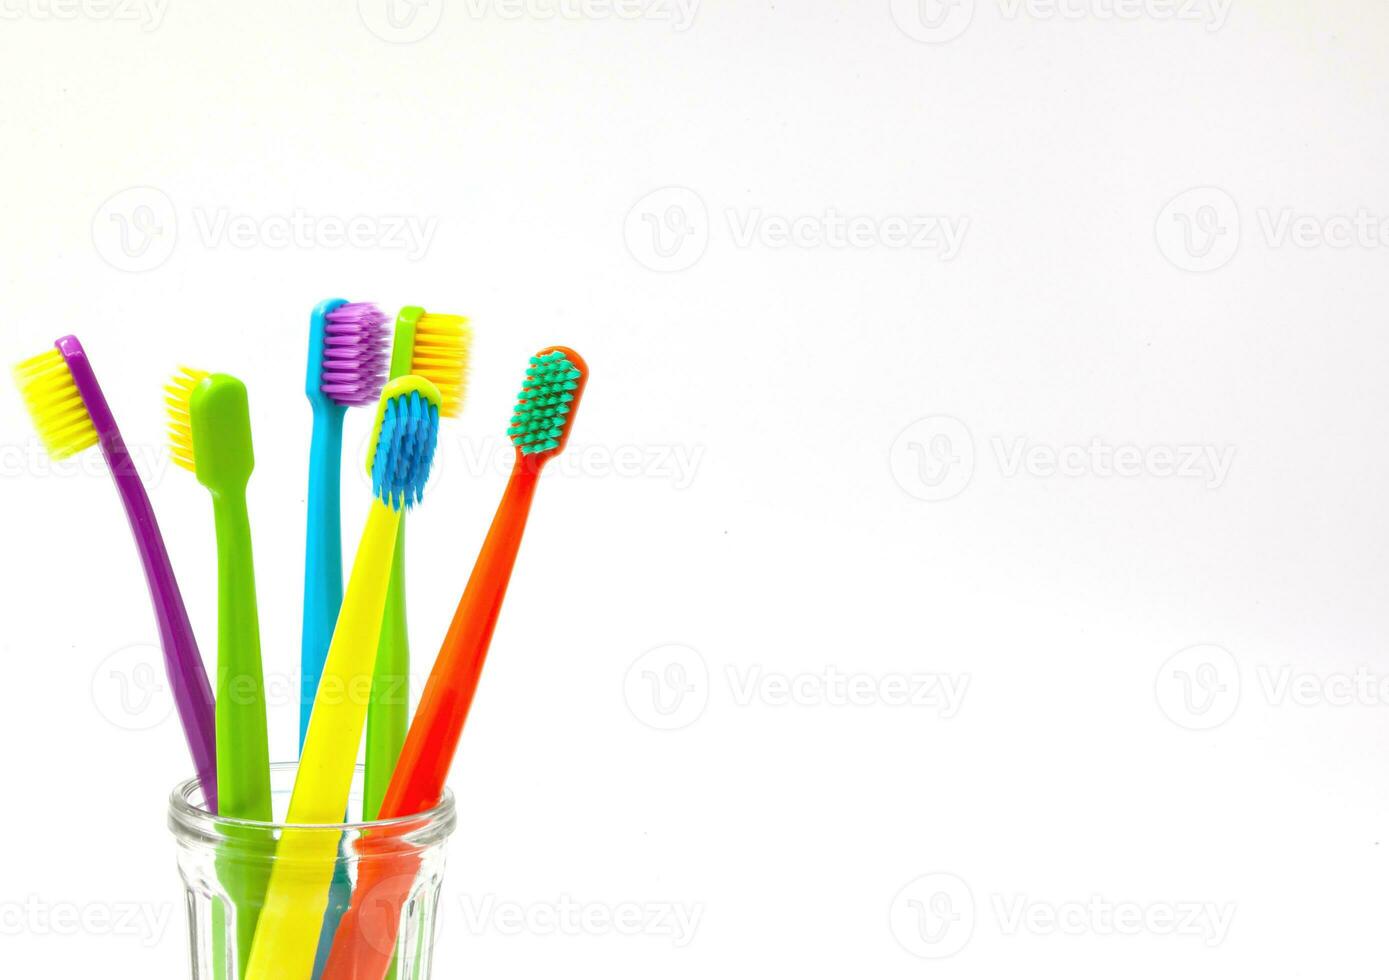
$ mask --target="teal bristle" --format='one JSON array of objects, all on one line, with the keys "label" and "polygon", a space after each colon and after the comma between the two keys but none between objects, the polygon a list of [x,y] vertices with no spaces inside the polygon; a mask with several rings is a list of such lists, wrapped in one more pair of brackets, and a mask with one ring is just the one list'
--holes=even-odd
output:
[{"label": "teal bristle", "polygon": [[507,433],[514,445],[524,455],[542,453],[559,448],[582,372],[560,350],[552,352],[531,357],[526,378]]},{"label": "teal bristle", "polygon": [[388,400],[384,408],[378,441],[372,463],[373,494],[395,509],[408,508],[421,501],[437,443],[439,408],[416,392]]}]

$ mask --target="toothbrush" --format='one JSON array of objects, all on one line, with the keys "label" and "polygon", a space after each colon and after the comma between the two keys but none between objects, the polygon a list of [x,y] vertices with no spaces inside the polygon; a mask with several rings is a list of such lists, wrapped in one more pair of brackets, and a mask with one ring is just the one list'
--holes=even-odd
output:
[{"label": "toothbrush", "polygon": [[386,315],[372,303],[351,303],[342,299],[328,299],[318,305],[311,315],[306,390],[313,417],[310,457],[301,660],[301,687],[299,743],[302,747],[325,658],[343,596],[340,506],[341,447],[344,416],[348,407],[374,405],[382,388],[387,338]]},{"label": "toothbrush", "polygon": [[[320,302],[311,315],[306,390],[313,416],[307,505],[304,595],[301,643],[301,675],[299,743],[301,750],[343,594],[340,499],[342,434],[345,413],[348,407],[375,405],[384,381],[387,341],[386,314],[371,303],[350,303],[340,298]],[[342,865],[335,868],[332,895],[322,934],[321,960],[326,958],[328,945],[350,894],[351,884]]]},{"label": "toothbrush", "polygon": [[[193,472],[212,495],[218,555],[218,639],[216,708],[218,795],[222,816],[266,822],[273,820],[271,796],[265,695],[246,487],[254,467],[247,393],[244,384],[234,377],[183,368],[165,388],[173,462]],[[243,975],[267,876],[255,862],[218,856],[218,874],[235,912],[238,966],[234,975]],[[220,901],[214,905],[214,962],[219,976],[226,976],[225,927],[226,906]],[[264,843],[251,835],[248,844]]]},{"label": "toothbrush", "polygon": [[132,530],[152,601],[172,693],[209,811],[216,814],[218,804],[213,693],[152,507],[92,367],[77,337],[69,335],[55,341],[55,349],[28,359],[14,369],[15,378],[47,450],[57,460],[100,444]]},{"label": "toothbrush", "polygon": [[[249,980],[305,980],[312,973],[339,844],[338,834],[303,825],[336,824],[346,810],[367,707],[360,699],[335,695],[317,697],[313,708],[286,819],[288,825],[280,837],[246,975]],[[372,676],[402,509],[421,501],[436,443],[441,394],[431,382],[413,375],[388,382],[379,402],[366,463],[373,482],[373,499],[323,669],[324,691],[352,690],[363,680]]]},{"label": "toothbrush", "polygon": [[[408,722],[409,657],[404,578],[405,527],[403,518],[396,542],[390,583],[367,715],[363,821],[374,820],[400,752]],[[427,378],[438,388],[442,397],[440,416],[455,417],[459,412],[464,391],[472,332],[465,317],[426,313],[420,306],[403,307],[396,320],[388,378],[392,379],[411,374]]]},{"label": "toothbrush", "polygon": [[[432,670],[379,813],[381,820],[404,818],[430,809],[438,804],[480,676],[484,659],[498,618],[542,467],[564,449],[588,374],[585,362],[572,350],[554,346],[532,357],[508,434],[517,450],[512,475]],[[382,980],[394,956],[400,913],[412,889],[418,860],[373,853],[369,835],[358,844],[363,857],[348,913],[340,924],[324,974],[325,980]],[[390,849],[392,841],[382,839],[379,848]]]}]

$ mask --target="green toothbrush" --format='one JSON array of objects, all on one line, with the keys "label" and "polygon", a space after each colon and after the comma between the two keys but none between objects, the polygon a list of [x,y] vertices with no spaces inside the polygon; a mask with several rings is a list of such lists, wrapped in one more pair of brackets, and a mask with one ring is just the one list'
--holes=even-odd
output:
[{"label": "green toothbrush", "polygon": [[[403,520],[396,544],[369,705],[367,722],[363,819],[374,821],[398,760],[408,725],[408,691],[409,655],[405,600],[404,566],[405,530]],[[390,381],[411,374],[426,378],[438,388],[442,397],[440,417],[456,417],[461,407],[472,336],[466,317],[429,313],[417,306],[402,307],[396,319],[389,373]]]},{"label": "green toothbrush", "polygon": [[[191,472],[212,495],[218,559],[218,635],[215,713],[219,816],[269,822],[272,816],[265,696],[249,518],[246,503],[246,487],[254,467],[247,393],[244,384],[234,377],[182,368],[166,388],[173,461]],[[245,852],[238,858],[235,847],[218,859],[219,877],[233,908],[237,938],[238,978],[244,972],[268,875],[253,854],[269,844],[247,828],[228,828],[228,836],[246,840]],[[220,902],[214,905],[215,962],[221,977],[226,967],[226,952],[222,946],[226,909]]]}]

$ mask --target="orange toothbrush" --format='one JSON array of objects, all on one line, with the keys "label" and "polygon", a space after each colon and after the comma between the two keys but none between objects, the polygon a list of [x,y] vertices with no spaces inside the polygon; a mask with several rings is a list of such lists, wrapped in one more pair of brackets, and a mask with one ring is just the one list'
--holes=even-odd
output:
[{"label": "orange toothbrush", "polygon": [[[588,374],[584,360],[569,348],[549,347],[532,357],[508,434],[516,449],[511,477],[430,675],[377,818],[395,819],[427,811],[439,802],[474,694],[515,562],[542,467],[564,449]],[[362,864],[350,907],[340,925],[324,974],[324,980],[382,980],[394,954],[401,910],[412,889],[418,862],[384,839],[374,851],[370,836],[359,842]]]}]

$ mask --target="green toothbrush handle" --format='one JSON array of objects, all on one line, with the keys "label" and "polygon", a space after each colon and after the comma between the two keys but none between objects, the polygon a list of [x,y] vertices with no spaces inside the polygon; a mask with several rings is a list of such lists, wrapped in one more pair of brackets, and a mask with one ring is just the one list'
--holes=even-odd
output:
[{"label": "green toothbrush handle", "polygon": [[219,811],[226,816],[265,821],[272,820],[266,708],[249,519],[244,493],[213,495],[218,557],[218,646],[216,720],[218,761],[227,771],[218,773],[219,801],[222,793],[228,794]]},{"label": "green toothbrush handle", "polygon": [[403,519],[396,543],[368,709],[367,722],[363,819],[370,821],[376,818],[402,749],[408,725],[409,652],[404,574],[404,523]]},{"label": "green toothbrush handle", "polygon": [[[250,530],[243,487],[237,493],[213,494],[218,560],[218,639],[217,694],[215,708],[219,803],[221,815],[268,822],[273,819],[270,784],[266,708]],[[265,861],[257,859],[258,853],[272,845],[247,828],[229,828],[228,835],[239,840],[225,849],[218,861],[219,876],[235,915],[238,961],[235,977],[244,974],[268,878]]]}]

